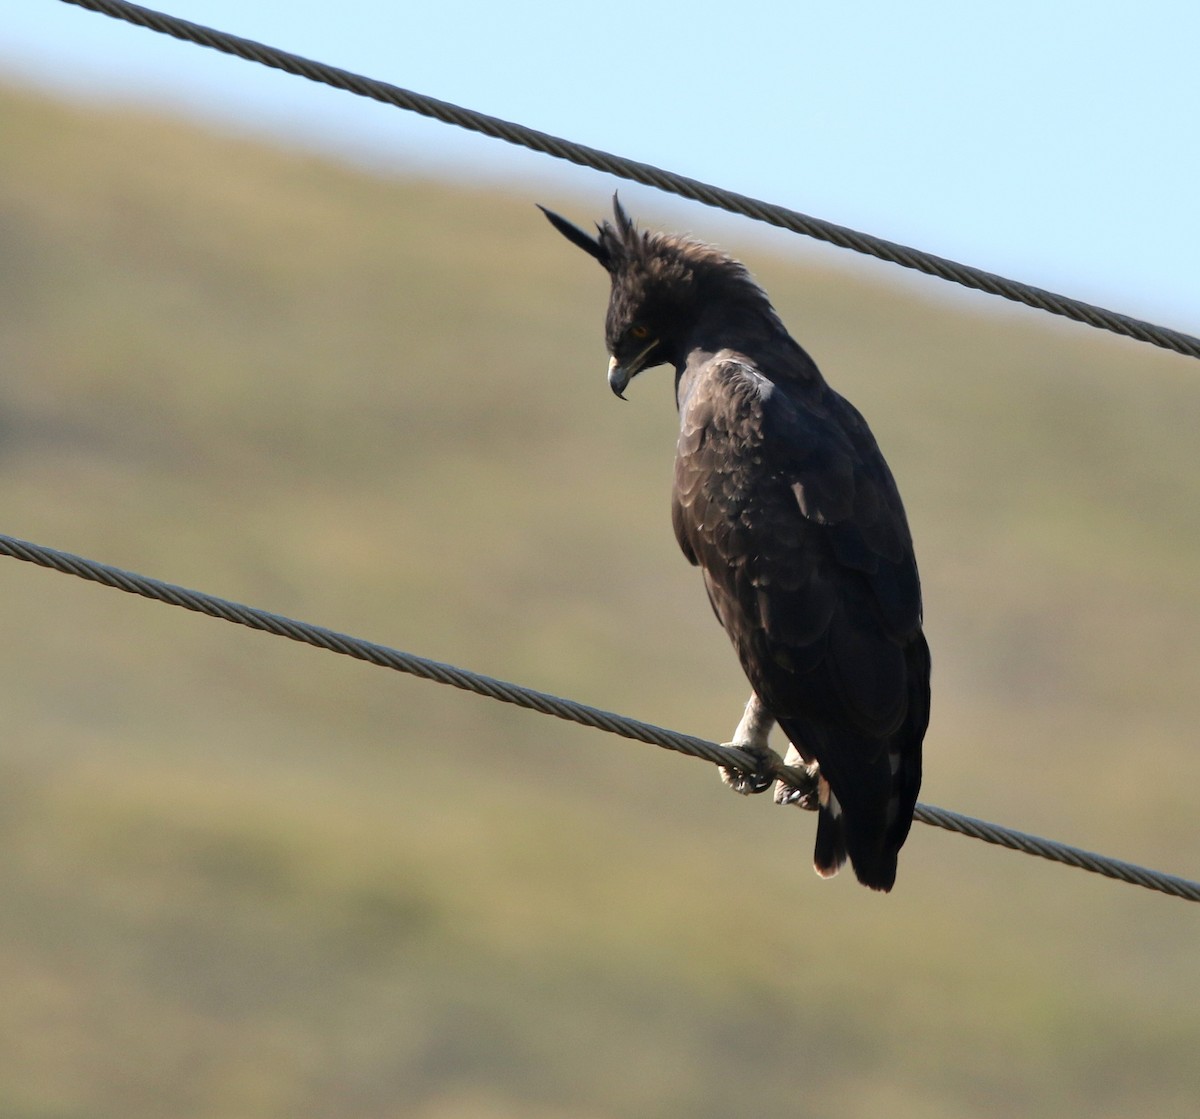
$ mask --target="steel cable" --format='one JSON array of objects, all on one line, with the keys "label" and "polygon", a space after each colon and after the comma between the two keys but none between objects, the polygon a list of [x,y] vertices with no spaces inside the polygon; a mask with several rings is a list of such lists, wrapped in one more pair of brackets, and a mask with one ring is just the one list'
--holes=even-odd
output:
[{"label": "steel cable", "polygon": [[[739,750],[515,684],[231,601],[6,535],[0,535],[0,554],[140,596],[258,630],[552,716],[717,764],[753,772],[756,760]],[[1199,883],[925,804],[917,804],[913,817],[922,823],[1191,901],[1200,901]],[[770,776],[803,783],[808,775],[785,766],[777,756],[768,769]]]},{"label": "steel cable", "polygon": [[1200,338],[1116,312],[737,193],[466,108],[122,0],[62,0],[68,3],[187,41],[505,141],[779,227],[974,289],[1199,359]]}]

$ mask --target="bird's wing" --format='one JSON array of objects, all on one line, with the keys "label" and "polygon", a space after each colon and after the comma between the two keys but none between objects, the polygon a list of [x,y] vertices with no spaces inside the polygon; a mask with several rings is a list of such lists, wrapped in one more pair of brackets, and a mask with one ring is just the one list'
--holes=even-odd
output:
[{"label": "bird's wing", "polygon": [[827,529],[826,536],[838,565],[846,572],[859,572],[870,591],[889,636],[901,641],[910,638],[921,625],[921,594],[911,536],[901,498],[892,475],[865,420],[850,403],[828,388],[814,401],[800,399],[777,387],[764,407],[765,444],[774,463],[789,482],[802,516],[810,523]]}]

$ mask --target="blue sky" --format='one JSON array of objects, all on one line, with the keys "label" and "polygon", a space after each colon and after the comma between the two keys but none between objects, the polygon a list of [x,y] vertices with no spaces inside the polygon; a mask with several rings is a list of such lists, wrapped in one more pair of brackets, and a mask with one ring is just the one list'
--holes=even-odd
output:
[{"label": "blue sky", "polygon": [[[1131,4],[1056,2],[765,3],[752,0],[674,4],[612,0],[606,3],[401,3],[396,0],[161,0],[160,9],[506,118],[1180,329],[1200,333],[1200,63],[1200,5],[1193,0]],[[122,98],[166,111],[180,110],[383,165],[439,169],[483,183],[545,185],[581,193],[580,221],[596,216],[616,181],[259,67],[52,0],[8,0],[0,42],[0,72],[80,97]],[[729,221],[696,204],[677,204],[680,226],[719,240]],[[624,185],[621,192],[636,211],[649,193]],[[774,244],[800,248],[793,234],[770,231]],[[932,295],[946,285],[920,280]]]}]

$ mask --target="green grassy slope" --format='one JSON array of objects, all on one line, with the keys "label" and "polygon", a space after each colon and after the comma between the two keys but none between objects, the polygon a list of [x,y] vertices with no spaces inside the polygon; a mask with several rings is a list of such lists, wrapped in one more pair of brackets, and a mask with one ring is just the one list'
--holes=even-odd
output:
[{"label": "green grassy slope", "polygon": [[[1198,908],[916,826],[890,898],[811,874],[811,817],[728,795],[710,767],[5,561],[0,564],[0,712],[0,1114],[19,1117],[415,1116],[421,1119],[765,1116],[1190,1116],[1200,1095]],[[666,373],[646,375],[622,406],[607,391],[600,334],[606,277],[547,227],[527,197],[366,176],[314,158],[215,137],[188,124],[77,110],[11,91],[0,95],[0,529],[718,739],[732,731],[747,691],[695,577],[671,540],[667,503],[675,418]],[[739,246],[791,327],[874,426],[904,490],[922,561],[936,688],[924,799],[1193,876],[1200,874],[1196,665],[1200,660],[1200,366],[980,299],[935,303],[936,290],[819,268],[781,237],[788,259]],[[601,214],[603,189],[590,201],[544,198],[584,221]]]}]

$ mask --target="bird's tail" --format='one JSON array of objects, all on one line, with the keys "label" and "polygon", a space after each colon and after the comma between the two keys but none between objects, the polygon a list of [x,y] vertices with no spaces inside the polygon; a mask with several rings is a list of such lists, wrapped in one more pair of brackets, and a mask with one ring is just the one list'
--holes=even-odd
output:
[{"label": "bird's tail", "polygon": [[[823,878],[834,877],[849,858],[860,882],[873,888],[886,891],[892,887],[896,873],[896,855],[905,837],[888,835],[885,822],[898,818],[904,794],[893,786],[889,791],[891,766],[875,766],[875,795],[863,801],[863,787],[849,788],[852,797],[849,818],[826,777],[812,765],[817,777],[816,791],[796,789],[780,781],[775,794],[776,803],[816,808],[818,813],[814,851],[814,870]],[[794,766],[805,764],[794,744],[790,746],[784,763]],[[889,803],[886,812],[880,810],[885,800]]]},{"label": "bird's tail", "polygon": [[861,884],[886,893],[895,883],[898,854],[909,833],[922,778],[922,739],[929,719],[927,694],[916,691],[912,698],[906,720],[868,771],[859,771],[852,782],[841,781],[838,774],[829,773],[835,784],[843,790],[841,802],[831,789],[821,800],[814,859],[817,873],[828,877],[847,856]]},{"label": "bird's tail", "polygon": [[897,869],[897,855],[904,838],[895,835],[892,828],[880,825],[885,818],[890,824],[900,810],[900,797],[895,790],[889,795],[886,815],[877,811],[862,812],[863,806],[855,803],[847,814],[826,781],[822,777],[814,851],[814,870],[823,878],[834,877],[848,858],[859,882],[872,889],[887,892],[894,886]]},{"label": "bird's tail", "polygon": [[[836,754],[832,755],[818,778],[817,799],[818,816],[814,848],[814,869],[823,878],[833,877],[848,859],[860,883],[873,889],[888,892],[895,883],[898,853],[908,835],[921,779],[920,741],[899,733],[883,750],[869,740],[854,744],[860,757],[873,747],[878,753],[873,765],[857,767],[848,775],[837,764]],[[775,797],[781,803],[802,803],[798,798],[789,798],[785,789],[783,798]]]},{"label": "bird's tail", "polygon": [[841,804],[833,793],[829,783],[821,774],[816,764],[807,761],[794,744],[790,742],[784,761],[786,765],[807,769],[815,778],[815,785],[799,788],[788,784],[781,779],[776,786],[774,797],[776,803],[818,810],[818,816],[814,855],[814,868],[821,877],[830,878],[836,875],[847,859],[846,831]]},{"label": "bird's tail", "polygon": [[845,831],[840,804],[822,777],[819,781],[819,795],[820,799],[814,851],[814,869],[823,879],[835,876],[847,859]]},{"label": "bird's tail", "polygon": [[[922,779],[922,741],[929,722],[929,650],[920,633],[905,650],[909,680],[908,704],[902,722],[886,740],[855,733],[832,733],[825,727],[781,717],[778,722],[793,743],[785,760],[792,765],[810,758],[819,759],[817,794],[818,818],[814,851],[814,869],[823,878],[833,877],[848,859],[860,883],[886,893],[895,883],[898,854],[908,835]],[[776,792],[776,802],[813,807],[807,796],[786,787]],[[803,755],[795,742],[807,742]]]}]

